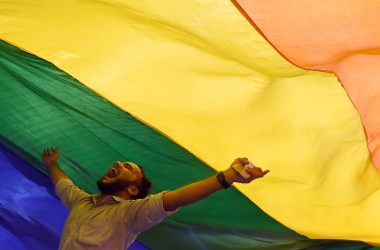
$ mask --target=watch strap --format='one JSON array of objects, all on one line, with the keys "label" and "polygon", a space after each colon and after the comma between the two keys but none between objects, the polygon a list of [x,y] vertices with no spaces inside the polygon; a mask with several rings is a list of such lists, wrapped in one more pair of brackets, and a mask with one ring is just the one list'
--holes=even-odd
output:
[{"label": "watch strap", "polygon": [[221,171],[217,174],[217,179],[219,183],[223,186],[224,189],[227,189],[231,187],[231,186],[225,179],[224,173],[225,172]]}]

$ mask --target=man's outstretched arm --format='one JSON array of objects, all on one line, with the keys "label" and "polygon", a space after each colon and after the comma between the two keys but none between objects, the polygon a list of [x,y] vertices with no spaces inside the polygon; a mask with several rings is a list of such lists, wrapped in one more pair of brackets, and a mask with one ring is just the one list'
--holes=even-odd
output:
[{"label": "man's outstretched arm", "polygon": [[42,158],[44,164],[47,168],[49,173],[50,178],[54,186],[56,185],[59,180],[64,179],[69,179],[69,178],[60,168],[57,162],[57,161],[59,157],[59,149],[57,146],[56,148],[46,149],[43,151]]},{"label": "man's outstretched arm", "polygon": [[[203,180],[192,183],[175,190],[166,192],[163,198],[163,206],[166,211],[172,211],[180,207],[196,202],[223,188],[221,184],[218,180],[216,176],[212,176]],[[242,164],[243,166],[249,163],[248,158],[237,158],[231,165],[227,170],[223,172],[226,182],[231,185],[233,182],[244,183],[249,183],[255,179],[260,178],[267,174],[269,170],[262,171],[261,168],[256,167],[250,168],[246,170],[251,176],[246,179],[241,176],[237,171],[232,168],[233,165],[238,164]]]}]

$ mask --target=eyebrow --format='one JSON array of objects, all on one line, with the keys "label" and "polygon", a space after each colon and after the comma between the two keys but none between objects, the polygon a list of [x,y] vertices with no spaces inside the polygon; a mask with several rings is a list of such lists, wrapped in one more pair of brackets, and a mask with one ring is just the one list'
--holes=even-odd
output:
[{"label": "eyebrow", "polygon": [[127,169],[132,170],[133,170],[133,167],[129,164],[127,163],[129,162],[123,162],[124,165]]}]

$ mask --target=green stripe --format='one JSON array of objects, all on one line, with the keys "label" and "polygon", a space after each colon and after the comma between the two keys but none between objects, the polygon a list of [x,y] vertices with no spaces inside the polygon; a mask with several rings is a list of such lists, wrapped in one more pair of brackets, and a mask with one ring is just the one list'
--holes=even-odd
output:
[{"label": "green stripe", "polygon": [[[0,137],[1,143],[26,160],[39,170],[45,172],[39,159],[43,148],[59,145],[61,149],[61,166],[77,185],[90,192],[97,192],[95,182],[115,160],[134,161],[144,166],[147,174],[153,181],[153,192],[176,188],[193,181],[212,175],[214,171],[191,154],[165,137],[107,101],[52,64],[1,41],[0,46]],[[366,249],[368,245],[358,242],[348,242],[309,240],[276,222],[233,188],[226,191],[221,191],[198,203],[185,207],[159,225],[139,236],[139,240],[153,249],[300,249],[313,246],[318,247],[334,244],[344,244],[353,249]]]}]

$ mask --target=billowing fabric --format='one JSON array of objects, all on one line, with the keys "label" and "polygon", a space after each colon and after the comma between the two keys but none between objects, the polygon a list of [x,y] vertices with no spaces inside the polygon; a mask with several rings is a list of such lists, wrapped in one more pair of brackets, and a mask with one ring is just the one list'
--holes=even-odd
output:
[{"label": "billowing fabric", "polygon": [[[0,142],[28,161],[36,168],[46,173],[40,159],[41,149],[57,144],[61,148],[60,164],[62,168],[78,186],[93,194],[97,192],[96,182],[116,159],[137,162],[143,166],[146,173],[153,181],[153,193],[165,190],[170,190],[214,174],[213,170],[185,150],[110,103],[78,82],[74,78],[45,61],[22,51],[4,42],[0,42],[0,88],[0,105],[2,109],[0,124]],[[358,242],[347,242],[319,240],[309,240],[278,223],[234,189],[230,189],[213,195],[202,201],[182,208],[179,212],[165,220],[159,225],[141,234],[137,240],[154,249],[180,249],[185,246],[189,249],[235,249],[258,248],[301,249],[312,246],[347,246],[359,249],[368,245]]]},{"label": "billowing fabric", "polygon": [[337,75],[359,113],[366,131],[369,149],[372,155],[372,161],[378,170],[380,170],[380,120],[379,111],[380,103],[379,74],[380,62],[380,28],[378,24],[380,20],[380,4],[378,0],[353,0],[347,1],[333,0],[277,1],[255,0],[236,0],[269,42],[287,58],[300,67],[317,70],[333,72]]},{"label": "billowing fabric", "polygon": [[[159,190],[169,184],[161,179],[163,172],[172,172],[177,185],[189,182],[211,171],[207,165],[216,170],[224,169],[236,156],[247,156],[256,164],[272,171],[266,177],[249,185],[236,185],[237,189],[272,217],[290,229],[286,229],[268,218],[253,204],[248,208],[232,200],[245,198],[225,193],[215,195],[224,206],[214,211],[216,203],[211,199],[189,207],[187,216],[177,217],[155,230],[150,231],[150,236],[176,232],[177,245],[193,247],[216,247],[220,249],[238,249],[260,247],[301,248],[322,242],[310,241],[300,235],[320,239],[341,239],[365,241],[372,244],[380,244],[378,218],[380,178],[371,162],[360,117],[335,75],[300,69],[287,61],[254,28],[230,1],[157,1],[153,5],[148,1],[93,1],[73,1],[28,1],[29,5],[14,0],[0,5],[1,38],[53,63],[111,102],[188,150],[191,154],[179,158],[182,149],[174,147],[175,153],[154,142],[141,144],[133,152],[121,150],[116,135],[103,132],[113,129],[120,129],[127,125],[107,121],[89,126],[78,123],[84,129],[69,138],[67,129],[72,118],[64,118],[56,125],[65,124],[58,138],[50,143],[61,144],[61,140],[71,138],[63,145],[69,149],[67,171],[91,183],[93,171],[102,172],[96,166],[121,156],[133,156],[151,165],[151,150],[161,159],[160,170],[150,166]],[[64,107],[82,107],[62,109],[77,119],[82,116],[98,121],[98,116],[111,120],[115,117],[96,112],[89,117],[88,106],[71,103],[79,95],[67,92],[64,99],[58,97],[58,108],[65,101]],[[74,150],[72,144],[86,141],[90,133],[102,145],[86,142],[96,152],[103,152],[95,158],[102,161],[95,164]],[[195,228],[189,233],[198,240],[189,242],[180,232],[191,225]],[[198,209],[214,216],[209,221],[191,215],[198,214]],[[134,138],[135,134],[127,134],[131,141],[130,151],[139,140],[146,140],[145,136]],[[64,87],[56,82],[48,92],[51,96],[61,95],[53,90]],[[10,125],[17,123],[6,121],[5,132],[17,135]],[[35,143],[34,134],[22,131],[23,137]],[[220,212],[226,210],[235,216],[220,216]],[[10,144],[18,141],[13,137],[7,137]],[[189,170],[195,168],[194,176],[189,177]],[[56,135],[56,131],[49,129],[49,136]],[[158,146],[148,150],[147,144]],[[85,91],[76,84],[75,90]],[[266,238],[266,242],[253,237]],[[26,91],[20,87],[18,94]],[[163,156],[160,150],[168,150]],[[204,203],[211,204],[205,210]],[[257,217],[263,223],[258,226]],[[41,164],[32,159],[37,167]],[[31,144],[37,148],[44,145]],[[184,226],[179,230],[173,226]]]}]

